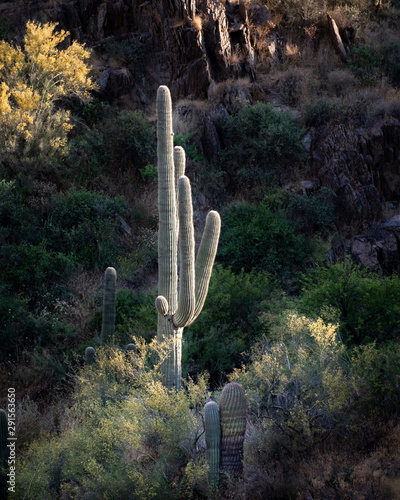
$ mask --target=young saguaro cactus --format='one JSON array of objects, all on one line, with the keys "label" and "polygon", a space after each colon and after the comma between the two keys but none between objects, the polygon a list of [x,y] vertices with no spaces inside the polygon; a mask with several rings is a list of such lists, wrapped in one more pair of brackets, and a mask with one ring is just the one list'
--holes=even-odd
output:
[{"label": "young saguaro cactus", "polygon": [[220,398],[219,406],[221,430],[221,471],[224,478],[228,477],[231,478],[241,476],[243,469],[243,447],[247,415],[247,403],[244,390],[241,385],[235,382],[231,382],[225,386],[221,393]]},{"label": "young saguaro cactus", "polygon": [[[158,208],[159,214],[158,241],[158,289],[159,295],[156,300],[158,315],[157,335],[159,340],[170,340],[172,347],[169,354],[163,362],[161,367],[163,382],[166,387],[179,389],[181,384],[182,333],[184,327],[190,325],[200,313],[205,301],[220,234],[220,215],[215,211],[210,211],[207,216],[204,232],[195,262],[195,251],[191,189],[189,179],[184,175],[185,165],[185,154],[182,148],[173,146],[172,107],[170,92],[167,86],[160,86],[157,95]],[[178,297],[178,240],[180,256],[180,288]]]},{"label": "young saguaro cactus", "polygon": [[85,363],[88,365],[93,365],[95,361],[96,353],[94,348],[90,346],[85,349]]},{"label": "young saguaro cactus", "polygon": [[106,345],[112,342],[115,331],[116,307],[116,285],[117,275],[116,270],[112,267],[108,267],[105,272],[104,279],[105,279],[104,284],[103,307],[102,314],[101,341],[101,345]]},{"label": "young saguaro cactus", "polygon": [[221,436],[219,411],[217,403],[213,401],[210,401],[205,404],[204,411],[205,437],[207,452],[207,459],[209,466],[209,471],[208,476],[210,485],[214,488],[218,488],[219,478],[220,456],[220,444]]}]

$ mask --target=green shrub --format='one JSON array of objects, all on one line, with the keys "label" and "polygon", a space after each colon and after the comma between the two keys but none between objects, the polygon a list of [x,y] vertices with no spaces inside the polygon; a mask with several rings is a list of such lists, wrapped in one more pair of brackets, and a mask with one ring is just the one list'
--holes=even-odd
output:
[{"label": "green shrub", "polygon": [[317,233],[325,234],[330,233],[331,225],[335,220],[335,193],[329,188],[322,187],[310,197],[302,195],[293,195],[288,199],[287,216],[294,224],[297,230],[306,235],[311,235]]},{"label": "green shrub", "polygon": [[36,296],[48,293],[50,287],[58,281],[71,273],[75,266],[75,261],[73,257],[49,249],[46,241],[44,238],[39,245],[34,245],[27,243],[21,243],[17,245],[5,245],[3,248],[3,256],[8,255],[9,265],[6,266],[3,277],[7,282],[11,283],[15,291],[20,292],[27,296]]},{"label": "green shrub", "polygon": [[149,342],[155,335],[157,328],[157,316],[155,308],[155,300],[158,293],[154,290],[147,292],[135,292],[131,290],[122,289],[118,292],[116,302],[116,338],[118,343],[128,343],[132,335],[143,338]]},{"label": "green shrub", "polygon": [[355,349],[352,356],[352,375],[357,395],[356,408],[358,415],[362,415],[364,421],[366,420],[380,427],[390,420],[398,411],[400,400],[400,395],[398,389],[398,379],[400,371],[400,345],[397,340],[379,344],[377,342],[367,345],[360,346]]},{"label": "green shrub", "polygon": [[36,301],[32,305],[27,298],[25,300],[18,295],[12,295],[9,288],[6,284],[0,283],[0,342],[2,347],[1,352],[1,358],[10,360],[9,356],[18,357],[21,353],[34,347],[36,348],[36,352],[46,345],[49,349],[57,349],[60,356],[62,352],[75,337],[77,333],[75,329],[58,320],[50,313],[51,299],[47,299],[49,308],[46,307],[46,298],[42,302]]},{"label": "green shrub", "polygon": [[220,265],[215,265],[213,271],[207,297],[202,313],[194,323],[185,329],[183,348],[183,370],[193,375],[206,371],[210,374],[210,381],[215,386],[223,380],[224,372],[230,371],[241,363],[244,354],[261,334],[263,330],[259,320],[259,311],[277,307],[276,301],[267,302],[272,296],[275,284],[274,280],[264,273],[257,274],[240,272],[236,274]]},{"label": "green shrub", "polygon": [[89,131],[70,140],[68,149],[69,153],[67,163],[70,166],[66,177],[72,178],[80,186],[87,186],[103,173],[109,159],[109,155],[105,146],[105,139],[104,134],[101,130],[95,129]]},{"label": "green shrub", "polygon": [[204,157],[198,152],[196,144],[192,142],[193,137],[195,136],[197,132],[192,132],[187,134],[181,135],[174,135],[174,146],[180,146],[184,148],[187,157],[196,162],[204,163],[205,161]]},{"label": "green shrub", "polygon": [[121,170],[132,165],[136,172],[148,164],[153,163],[156,150],[156,139],[154,129],[139,111],[134,111],[122,110],[113,118],[111,118],[105,122],[103,130],[107,139],[106,146],[110,153],[111,157],[110,159],[112,167],[118,166]]},{"label": "green shrub", "polygon": [[[27,194],[18,179],[7,183],[4,179],[0,185],[0,236],[4,243],[15,244],[23,242],[33,244],[38,244],[42,236],[41,230],[38,227],[37,215],[27,203]],[[4,249],[0,246],[0,253]]]},{"label": "green shrub", "polygon": [[305,112],[305,122],[307,126],[319,126],[324,124],[332,118],[333,114],[332,104],[328,100],[324,99],[318,99],[317,101],[313,101],[309,103],[306,107]]},{"label": "green shrub", "polygon": [[228,118],[223,127],[225,147],[221,154],[221,162],[225,165],[224,169],[234,173],[241,181],[245,181],[247,186],[254,186],[254,183],[263,182],[279,173],[279,169],[303,158],[304,154],[301,138],[304,132],[297,121],[290,112],[279,112],[270,104],[259,103],[241,111],[235,116]]},{"label": "green shrub", "polygon": [[400,371],[400,343],[396,341],[357,347],[350,356],[338,333],[338,325],[319,319],[310,319],[300,315],[295,311],[288,311],[279,318],[276,317],[268,337],[258,342],[252,349],[251,362],[234,373],[230,378],[240,382],[245,389],[250,409],[256,423],[251,452],[253,465],[267,473],[273,465],[278,468],[296,467],[298,461],[321,451],[319,445],[323,443],[324,454],[330,450],[334,453],[346,443],[353,454],[357,450],[376,445],[377,437],[387,430],[387,425],[393,418],[397,420],[400,397],[398,389],[398,375]]},{"label": "green shrub", "polygon": [[118,254],[118,232],[121,224],[119,218],[126,210],[126,203],[122,197],[113,198],[90,191],[74,189],[54,199],[45,226],[51,246],[57,251],[72,255],[82,265],[88,267],[96,266],[104,269],[115,262]]},{"label": "green shrub", "polygon": [[[104,110],[105,118],[94,124],[95,128],[85,131],[71,140],[69,146],[69,155],[67,159],[68,171],[68,176],[78,182],[80,186],[90,186],[92,182],[102,174],[108,175],[114,180],[116,176],[120,177],[129,170],[140,183],[141,179],[140,171],[150,164],[154,163],[156,148],[155,131],[139,111],[132,111],[124,110],[116,112],[109,109]],[[96,117],[97,111],[93,111]]]},{"label": "green shrub", "polygon": [[400,312],[399,308],[400,294],[400,280],[398,276],[381,277],[376,273],[359,267],[348,258],[344,261],[327,267],[317,267],[304,278],[303,287],[303,293],[299,303],[299,310],[309,316],[320,316],[329,322],[333,319],[339,322],[339,332],[344,342],[349,346],[371,342],[375,340],[379,342],[395,338],[399,332]]},{"label": "green shrub", "polygon": [[27,305],[27,301],[11,294],[9,286],[0,282],[0,341],[2,348],[2,354],[8,355],[17,351],[22,347],[27,336],[31,335],[29,329],[29,314]]},{"label": "green shrub", "polygon": [[247,272],[253,270],[258,271],[262,270],[278,277],[280,281],[285,280],[304,267],[312,258],[312,242],[308,242],[303,235],[296,234],[294,226],[287,218],[284,210],[272,211],[268,201],[255,206],[245,202],[230,205],[222,216],[222,225],[220,241],[217,256],[217,261],[232,268],[233,272],[238,272],[242,269]]}]

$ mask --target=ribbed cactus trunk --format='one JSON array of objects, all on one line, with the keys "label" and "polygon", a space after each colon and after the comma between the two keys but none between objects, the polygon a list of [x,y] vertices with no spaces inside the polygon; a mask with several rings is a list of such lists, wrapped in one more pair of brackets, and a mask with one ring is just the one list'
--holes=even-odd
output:
[{"label": "ribbed cactus trunk", "polygon": [[[195,262],[195,251],[191,189],[189,179],[184,175],[185,167],[185,154],[183,148],[173,146],[172,107],[170,92],[166,86],[160,86],[157,95],[158,208],[159,214],[158,241],[158,296],[156,300],[158,315],[157,339],[170,341],[171,348],[161,367],[163,382],[166,387],[179,389],[181,384],[182,331],[184,327],[192,323],[200,313],[205,300],[219,239],[220,227],[220,218],[218,212],[212,211],[207,215],[206,224],[197,257]],[[180,288],[178,294],[178,241],[180,256]]]},{"label": "ribbed cactus trunk", "polygon": [[115,331],[116,309],[116,285],[117,275],[116,270],[112,267],[108,267],[105,272],[104,279],[104,287],[103,302],[102,317],[101,340],[101,344],[106,345],[112,343]]},{"label": "ribbed cactus trunk", "polygon": [[220,442],[221,438],[220,423],[220,418],[218,406],[213,400],[205,404],[204,411],[205,437],[207,452],[207,459],[209,467],[209,471],[208,476],[210,485],[214,488],[218,487],[219,480],[220,460]]},{"label": "ribbed cactus trunk", "polygon": [[241,475],[243,470],[243,448],[246,425],[247,413],[247,403],[245,393],[241,385],[235,382],[231,382],[225,386],[221,393],[219,406],[221,430],[221,470],[223,479],[237,477]]}]

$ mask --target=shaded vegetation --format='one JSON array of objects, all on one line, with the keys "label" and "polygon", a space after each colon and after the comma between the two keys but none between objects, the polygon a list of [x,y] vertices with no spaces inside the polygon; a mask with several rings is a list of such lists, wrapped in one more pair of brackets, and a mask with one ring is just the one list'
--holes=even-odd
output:
[{"label": "shaded vegetation", "polygon": [[[326,256],[336,232],[335,194],[325,187],[307,195],[281,189],[288,179],[308,178],[308,155],[302,142],[306,127],[328,128],[345,120],[362,127],[375,116],[400,117],[397,93],[392,93],[399,84],[399,43],[391,38],[399,16],[393,10],[379,18],[370,1],[326,2],[294,0],[268,2],[274,25],[280,29],[279,68],[269,68],[268,95],[277,94],[284,104],[297,109],[299,120],[269,104],[244,105],[218,127],[222,148],[215,165],[210,165],[194,146],[195,131],[175,137],[175,143],[185,146],[201,193],[204,179],[215,188],[211,195],[223,201],[221,240],[205,306],[197,321],[185,329],[183,348],[184,389],[175,394],[160,384],[159,367],[168,347],[155,342],[156,323],[155,296],[157,218],[155,212],[155,129],[141,112],[118,109],[86,94],[93,87],[85,64],[86,50],[79,47],[59,52],[57,46],[65,34],[57,32],[50,41],[54,26],[30,24],[23,51],[0,41],[0,248],[0,379],[5,388],[11,376],[17,388],[18,498],[139,498],[214,498],[208,484],[202,412],[205,402],[217,398],[226,380],[238,380],[245,389],[249,406],[249,431],[246,436],[244,480],[220,492],[220,498],[361,498],[397,498],[400,465],[399,388],[400,279],[397,274],[386,276],[357,266],[347,257],[329,263]],[[102,273],[111,264],[118,270],[115,348],[96,346],[101,324]],[[334,13],[340,25],[359,25],[359,40],[350,47],[349,62],[341,63],[326,40],[326,12]],[[103,42],[108,56],[130,65],[142,59],[142,46],[132,37],[119,43],[111,36]],[[54,98],[46,100],[45,85],[65,58],[78,63],[85,84],[76,90],[72,76],[66,72]],[[44,64],[36,75],[28,39],[33,32],[40,34]],[[84,367],[83,354],[87,345],[96,347],[96,363]],[[221,170],[233,180],[230,188],[219,185]],[[7,40],[9,27],[0,20],[0,40]],[[134,341],[139,351],[124,351],[125,344]],[[267,35],[260,36],[259,63],[263,64],[261,45]]]}]

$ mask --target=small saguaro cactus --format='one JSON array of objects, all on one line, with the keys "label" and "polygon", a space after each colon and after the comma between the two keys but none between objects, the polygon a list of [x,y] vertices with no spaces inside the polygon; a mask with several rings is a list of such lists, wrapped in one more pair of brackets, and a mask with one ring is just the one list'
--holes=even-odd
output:
[{"label": "small saguaro cactus", "polygon": [[207,459],[209,466],[209,471],[208,476],[210,485],[214,488],[218,488],[219,478],[220,454],[221,431],[220,429],[220,417],[217,403],[213,401],[210,401],[205,405],[204,410],[205,437],[207,452]]},{"label": "small saguaro cactus", "polygon": [[112,343],[115,330],[116,308],[116,285],[117,275],[116,270],[112,267],[108,267],[105,272],[104,279],[104,286],[103,303],[102,316],[101,339],[101,345],[106,345]]},{"label": "small saguaro cactus", "polygon": [[94,348],[92,347],[87,347],[85,350],[85,361],[87,365],[91,365],[94,364],[95,360],[96,353]]},{"label": "small saguaro cactus", "polygon": [[221,471],[224,478],[228,477],[231,478],[241,476],[243,469],[243,446],[246,427],[247,411],[247,403],[244,390],[241,385],[235,382],[231,382],[225,386],[221,393],[220,398],[219,406],[221,430]]},{"label": "small saguaro cactus", "polygon": [[134,343],[130,343],[128,344],[127,344],[126,348],[126,352],[133,351],[136,355],[138,351],[137,352],[137,347]]},{"label": "small saguaro cactus", "polygon": [[[182,147],[173,147],[172,108],[170,92],[167,86],[159,86],[157,97],[158,210],[159,214],[158,239],[158,296],[156,300],[158,315],[157,335],[159,340],[171,341],[170,353],[162,363],[161,370],[163,383],[166,387],[179,389],[181,384],[182,333],[184,327],[190,325],[200,313],[205,301],[220,234],[220,215],[215,211],[210,211],[207,216],[204,232],[195,262],[195,250],[191,188],[189,180],[184,174],[185,166],[185,153]],[[180,256],[180,286],[178,299],[178,240]]]}]

